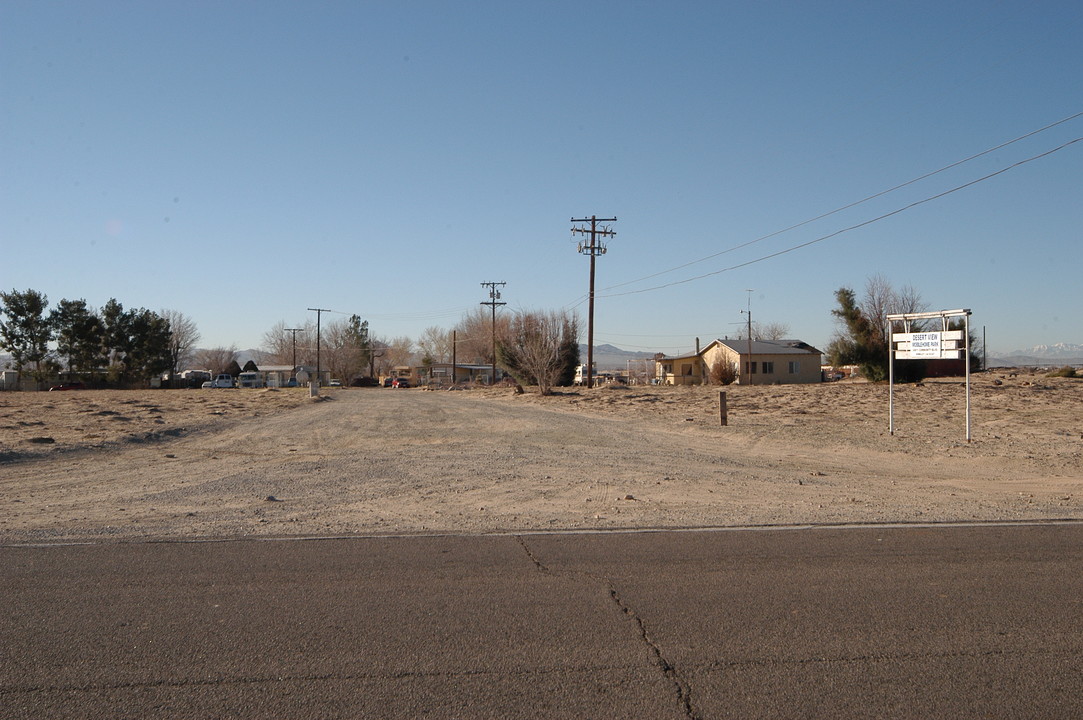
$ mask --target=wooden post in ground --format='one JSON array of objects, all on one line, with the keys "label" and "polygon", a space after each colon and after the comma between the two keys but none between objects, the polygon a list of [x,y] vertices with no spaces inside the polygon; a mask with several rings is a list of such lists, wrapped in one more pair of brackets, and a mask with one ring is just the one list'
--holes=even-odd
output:
[{"label": "wooden post in ground", "polygon": [[719,395],[720,421],[721,426],[728,426],[728,414],[726,392],[720,390]]}]

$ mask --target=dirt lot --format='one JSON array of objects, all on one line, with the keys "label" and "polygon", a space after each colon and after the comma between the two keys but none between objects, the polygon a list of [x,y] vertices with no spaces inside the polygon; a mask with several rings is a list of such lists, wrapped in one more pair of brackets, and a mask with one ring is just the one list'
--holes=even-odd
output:
[{"label": "dirt lot", "polygon": [[847,382],[810,386],[727,387],[728,427],[719,423],[719,388],[607,388],[574,391],[549,397],[498,390],[443,391],[336,388],[313,400],[306,390],[90,391],[0,394],[0,542],[17,543],[414,533],[478,533],[576,529],[669,528],[836,523],[1083,519],[1083,381],[993,371],[975,376],[972,383],[973,442],[965,442],[965,391],[960,379],[896,388],[896,434],[888,434],[888,387]]}]

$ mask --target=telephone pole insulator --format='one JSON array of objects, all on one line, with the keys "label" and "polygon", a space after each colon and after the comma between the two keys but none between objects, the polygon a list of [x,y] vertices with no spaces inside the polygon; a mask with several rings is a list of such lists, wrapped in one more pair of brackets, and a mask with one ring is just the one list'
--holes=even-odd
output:
[{"label": "telephone pole insulator", "polygon": [[590,256],[590,269],[588,315],[588,338],[587,377],[586,384],[588,388],[593,386],[593,349],[594,343],[593,334],[595,284],[595,260],[597,256],[605,254],[607,250],[606,245],[597,238],[613,237],[617,234],[607,224],[599,229],[598,223],[616,222],[618,218],[598,218],[593,215],[589,218],[571,219],[571,223],[590,223],[590,227],[581,226],[572,228],[571,233],[576,234],[589,235],[589,243],[579,242],[577,251]]}]

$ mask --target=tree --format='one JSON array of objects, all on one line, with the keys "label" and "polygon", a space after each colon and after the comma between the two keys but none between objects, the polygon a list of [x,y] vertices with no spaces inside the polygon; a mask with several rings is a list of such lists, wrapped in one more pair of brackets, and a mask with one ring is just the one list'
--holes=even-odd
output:
[{"label": "tree", "polygon": [[[753,339],[770,340],[780,340],[786,338],[790,331],[789,325],[781,322],[760,323],[753,321],[752,328]],[[747,324],[742,324],[736,332],[736,339],[748,339]]]},{"label": "tree", "polygon": [[712,385],[731,385],[737,378],[737,368],[732,364],[719,359],[712,364],[709,369],[709,380]]},{"label": "tree", "polygon": [[344,344],[350,351],[350,366],[348,371],[341,376],[351,380],[354,376],[363,375],[367,366],[370,362],[372,350],[368,321],[355,314],[350,316],[344,335]]},{"label": "tree", "polygon": [[506,337],[498,341],[497,349],[498,363],[523,385],[537,385],[542,396],[552,394],[552,388],[558,383],[572,356],[569,345],[576,345],[575,357],[578,361],[578,323],[576,317],[564,311],[520,312],[511,317]]},{"label": "tree", "polygon": [[263,335],[261,350],[266,355],[267,361],[273,364],[292,366],[297,365],[315,365],[315,342],[316,334],[315,325],[310,321],[298,332],[287,332],[287,326],[284,321],[280,321]]},{"label": "tree", "polygon": [[193,360],[195,345],[199,340],[200,334],[194,321],[179,311],[166,309],[158,314],[169,323],[171,333],[169,342],[170,366],[170,379]]},{"label": "tree", "polygon": [[103,328],[100,318],[88,306],[85,300],[68,300],[64,299],[51,313],[49,319],[54,331],[57,344],[57,355],[63,358],[69,371],[89,373],[100,369],[104,362],[101,339]]},{"label": "tree", "polygon": [[21,292],[13,289],[10,293],[0,292],[0,311],[8,318],[6,322],[0,321],[0,346],[11,353],[15,369],[20,371],[28,365],[34,365],[33,376],[39,382],[43,381],[51,368],[48,345],[53,336],[53,327],[45,312],[48,305],[47,296],[31,289]]},{"label": "tree", "polygon": [[365,373],[369,359],[370,346],[367,321],[362,321],[359,316],[353,315],[348,319],[341,319],[327,324],[322,332],[323,344],[323,352],[321,358],[333,377],[349,380]]},{"label": "tree", "polygon": [[402,336],[380,342],[380,361],[384,368],[390,371],[397,367],[413,365],[414,355],[413,341],[408,337]]},{"label": "tree", "polygon": [[[867,281],[864,302],[859,306],[853,289],[841,288],[835,293],[839,307],[831,312],[842,326],[827,348],[828,361],[833,365],[857,365],[864,377],[875,382],[886,380],[888,376],[890,331],[887,318],[889,314],[922,312],[925,306],[916,290],[909,286],[898,292],[881,276],[875,276]],[[896,366],[896,378],[902,382],[913,382],[925,376],[926,364],[919,361],[907,361]]]},{"label": "tree", "polygon": [[237,350],[236,346],[232,346],[228,348],[220,347],[205,349],[199,351],[196,356],[196,363],[209,372],[212,376],[227,372],[227,369],[234,360]]},{"label": "tree", "polygon": [[450,362],[453,354],[453,332],[434,326],[425,329],[417,340],[418,353],[421,357],[423,365],[427,359],[428,364]]},{"label": "tree", "polygon": [[[491,312],[482,306],[464,315],[456,327],[458,349],[457,354],[459,362],[479,364],[491,364],[493,360],[493,321]],[[508,314],[497,314],[495,332],[498,344],[507,336],[510,321]]]},{"label": "tree", "polygon": [[171,336],[171,329],[168,321],[151,310],[140,308],[126,312],[124,325],[127,334],[121,340],[121,344],[117,349],[122,367],[122,378],[128,382],[143,382],[170,369],[173,361],[170,348]]}]

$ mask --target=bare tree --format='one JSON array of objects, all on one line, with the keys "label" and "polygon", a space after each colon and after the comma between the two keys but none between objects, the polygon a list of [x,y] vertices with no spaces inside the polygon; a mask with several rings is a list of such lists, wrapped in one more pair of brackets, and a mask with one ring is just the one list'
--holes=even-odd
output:
[{"label": "bare tree", "polygon": [[[865,293],[860,306],[862,313],[875,329],[881,341],[886,344],[887,315],[891,314],[923,312],[927,309],[927,305],[913,286],[907,285],[897,290],[885,276],[878,274],[866,279]],[[915,325],[912,329],[919,330],[919,326]]]},{"label": "bare tree", "polygon": [[358,346],[356,332],[350,320],[345,317],[328,323],[321,331],[323,347],[321,357],[334,378],[341,378],[348,383],[354,377],[366,373],[367,351]]},{"label": "bare tree", "polygon": [[453,332],[434,326],[425,329],[417,341],[417,353],[421,358],[422,362],[437,363],[449,362],[452,358]]},{"label": "bare tree", "polygon": [[303,365],[315,365],[315,325],[310,321],[305,323],[300,332],[287,332],[287,325],[284,321],[280,321],[263,335],[261,348],[265,361],[271,364],[294,366],[294,359],[296,351],[296,364]]},{"label": "bare tree", "polygon": [[[493,360],[493,321],[491,313],[488,309],[480,306],[474,310],[464,315],[456,327],[458,348],[457,355],[461,362],[483,364],[491,364]],[[508,335],[509,317],[506,313],[497,315],[495,332],[498,343]]]},{"label": "bare tree", "polygon": [[507,335],[498,347],[499,361],[521,384],[536,384],[541,395],[549,395],[566,368],[570,347],[577,347],[578,337],[578,325],[576,317],[564,311],[538,312],[517,312],[510,320]]},{"label": "bare tree", "polygon": [[[759,323],[754,321],[752,324],[752,331],[753,339],[770,340],[778,340],[786,338],[790,331],[790,327],[788,324],[779,322]],[[748,328],[747,324],[738,325],[738,329],[735,334],[737,339],[748,339]]]},{"label": "bare tree", "polygon": [[194,320],[177,310],[164,309],[158,314],[169,323],[170,332],[169,349],[171,359],[170,380],[183,368],[194,360],[195,346],[201,337]]},{"label": "bare tree", "polygon": [[773,322],[769,323],[759,324],[754,323],[754,329],[759,339],[768,340],[782,340],[788,336],[790,332],[790,328],[788,324],[779,322]]},{"label": "bare tree", "polygon": [[213,376],[227,371],[227,369],[235,360],[238,348],[234,345],[228,348],[220,347],[200,350],[195,357],[195,362],[203,368],[209,371]]},{"label": "bare tree", "polygon": [[390,371],[397,367],[404,366],[412,366],[414,359],[414,343],[409,337],[402,336],[401,337],[380,341],[374,341],[373,345],[377,348],[376,352],[380,354],[378,360],[386,371]]}]

